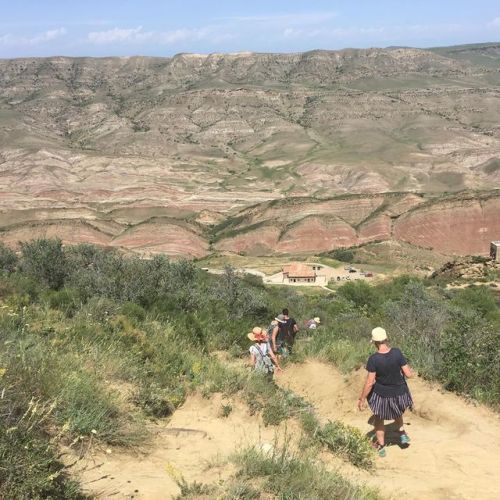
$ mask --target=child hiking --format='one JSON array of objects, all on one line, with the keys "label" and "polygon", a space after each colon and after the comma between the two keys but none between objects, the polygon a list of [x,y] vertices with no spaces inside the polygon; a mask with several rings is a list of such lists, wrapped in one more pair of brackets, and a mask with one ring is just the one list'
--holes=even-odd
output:
[{"label": "child hiking", "polygon": [[413,404],[412,398],[405,379],[411,377],[412,373],[403,354],[400,350],[389,345],[386,332],[383,328],[377,327],[372,330],[372,342],[378,351],[369,357],[366,367],[368,374],[358,404],[359,410],[364,410],[366,399],[374,417],[375,442],[374,446],[378,451],[379,456],[385,456],[385,420],[394,420],[399,433],[400,446],[408,446],[410,440],[404,429],[403,414],[407,408],[411,408]]},{"label": "child hiking", "polygon": [[249,348],[250,356],[250,362],[256,371],[265,374],[270,379],[272,379],[275,369],[279,371],[281,368],[277,359],[269,344],[269,338],[266,333],[259,327],[254,327],[251,333],[247,335],[250,340],[255,343]]}]

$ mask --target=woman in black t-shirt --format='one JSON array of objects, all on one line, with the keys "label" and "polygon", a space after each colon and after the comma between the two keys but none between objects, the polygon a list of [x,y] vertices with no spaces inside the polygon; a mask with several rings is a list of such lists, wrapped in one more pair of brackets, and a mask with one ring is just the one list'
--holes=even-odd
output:
[{"label": "woman in black t-shirt", "polygon": [[364,410],[366,398],[374,415],[375,423],[374,423],[376,439],[374,444],[378,451],[380,456],[385,456],[385,429],[384,420],[394,420],[399,432],[401,445],[408,445],[410,440],[404,429],[403,412],[414,405],[405,378],[410,378],[412,374],[405,358],[400,350],[389,346],[386,331],[382,328],[378,327],[372,330],[372,340],[378,351],[369,357],[366,367],[369,372],[358,403],[359,410]]}]

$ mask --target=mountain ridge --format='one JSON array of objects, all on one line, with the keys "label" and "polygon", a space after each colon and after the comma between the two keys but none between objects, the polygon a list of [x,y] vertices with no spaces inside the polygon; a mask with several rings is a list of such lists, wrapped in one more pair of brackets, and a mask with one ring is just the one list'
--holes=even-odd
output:
[{"label": "mountain ridge", "polygon": [[[482,191],[500,187],[500,70],[495,65],[500,56],[495,43],[472,47],[420,49],[413,48],[320,50],[288,54],[245,53],[237,54],[179,54],[169,58],[142,57],[112,58],[26,58],[0,61],[0,208],[3,220],[30,220],[30,210],[38,210],[37,222],[51,224],[51,209],[92,218],[86,209],[116,214],[117,219],[109,222],[117,230],[128,216],[134,225],[140,212],[148,219],[164,214],[178,214],[181,219],[218,223],[247,207],[289,198],[324,199],[357,193],[362,199],[390,192],[424,193],[438,198],[447,192]],[[9,242],[7,222],[0,236]],[[485,58],[489,65],[477,64]]]}]

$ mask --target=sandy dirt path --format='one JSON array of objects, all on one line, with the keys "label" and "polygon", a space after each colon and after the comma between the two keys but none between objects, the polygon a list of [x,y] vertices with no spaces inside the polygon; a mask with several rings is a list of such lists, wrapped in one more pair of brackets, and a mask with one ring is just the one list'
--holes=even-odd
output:
[{"label": "sandy dirt path", "polygon": [[[189,396],[184,405],[177,410],[169,421],[163,420],[150,426],[152,438],[149,446],[137,451],[115,449],[109,454],[104,450],[95,450],[77,465],[73,472],[81,482],[84,491],[100,499],[122,500],[126,499],[153,500],[167,500],[176,497],[181,492],[175,478],[184,477],[186,481],[213,484],[228,478],[235,470],[227,458],[234,452],[250,446],[268,448],[286,432],[299,434],[298,423],[290,422],[280,428],[264,427],[260,417],[249,415],[247,405],[236,400],[224,401],[219,393],[208,399],[195,395]],[[220,411],[223,403],[231,405],[232,410],[228,417],[222,417]],[[65,457],[70,462],[75,458],[70,454]]]},{"label": "sandy dirt path", "polygon": [[[474,499],[487,500],[500,499],[500,420],[495,413],[482,406],[473,406],[461,398],[419,379],[411,379],[409,384],[415,403],[415,411],[406,413],[405,422],[412,441],[410,448],[402,449],[396,445],[388,446],[386,458],[377,458],[377,467],[374,473],[365,473],[345,467],[343,472],[379,488],[382,494],[389,498],[466,500]],[[356,405],[366,372],[362,369],[345,377],[332,366],[316,361],[289,366],[278,379],[279,384],[301,395],[314,405],[320,420],[336,419],[367,432],[371,430],[368,420],[371,415],[370,411],[358,412]]]}]

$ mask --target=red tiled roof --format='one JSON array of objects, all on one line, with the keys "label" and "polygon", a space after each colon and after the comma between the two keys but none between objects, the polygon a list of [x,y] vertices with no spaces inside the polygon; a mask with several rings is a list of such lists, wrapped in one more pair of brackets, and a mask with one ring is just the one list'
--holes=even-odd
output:
[{"label": "red tiled roof", "polygon": [[283,274],[288,274],[288,278],[314,278],[316,275],[315,271],[312,270],[311,267],[301,263],[294,263],[283,267]]}]

